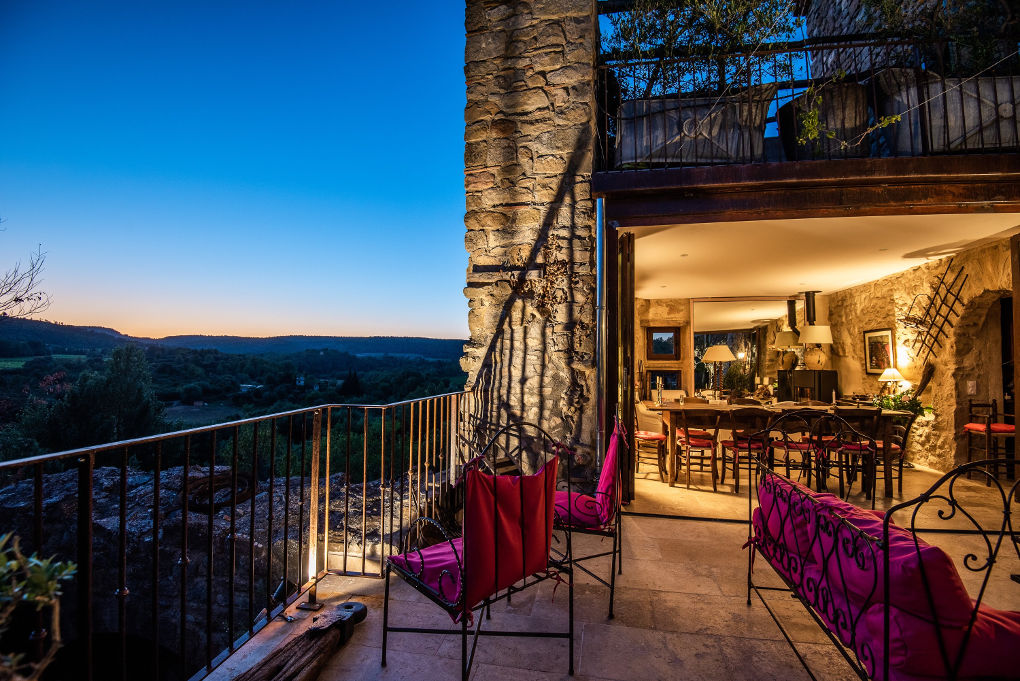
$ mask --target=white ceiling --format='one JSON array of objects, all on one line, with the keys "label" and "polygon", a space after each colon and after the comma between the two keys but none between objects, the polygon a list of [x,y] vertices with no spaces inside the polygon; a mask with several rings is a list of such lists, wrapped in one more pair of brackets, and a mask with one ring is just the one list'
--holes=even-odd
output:
[{"label": "white ceiling", "polygon": [[[788,296],[810,289],[825,294],[880,278],[985,242],[1003,238],[1020,231],[1020,213],[992,214],[887,216],[706,223],[635,230],[636,297],[648,299],[771,296]],[[756,301],[742,304],[696,305],[695,326],[696,330],[747,328],[752,320],[785,315],[785,303]]]},{"label": "white ceiling", "polygon": [[693,306],[694,332],[745,329],[762,324],[767,320],[787,316],[787,307],[785,301],[742,301],[738,302],[695,302]]}]

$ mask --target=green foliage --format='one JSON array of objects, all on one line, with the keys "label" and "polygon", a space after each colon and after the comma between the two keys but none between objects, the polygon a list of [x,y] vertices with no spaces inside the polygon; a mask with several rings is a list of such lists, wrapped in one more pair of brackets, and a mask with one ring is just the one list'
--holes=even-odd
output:
[{"label": "green foliage", "polygon": [[795,13],[796,3],[791,0],[685,0],[679,3],[671,0],[636,0],[631,10],[608,15],[610,30],[603,32],[603,51],[607,59],[637,59],[645,62],[628,69],[623,95],[628,98],[668,94],[682,86],[685,92],[719,92],[732,85],[749,86],[759,79],[768,82],[788,71],[789,64],[757,54],[757,50],[764,44],[788,39],[802,23]]},{"label": "green foliage", "polygon": [[731,362],[727,368],[722,380],[722,384],[723,388],[731,391],[738,391],[742,393],[753,391],[754,387],[753,382],[753,374],[745,370],[743,363],[739,362]]},{"label": "green foliage", "polygon": [[76,568],[74,563],[56,561],[52,558],[42,559],[34,555],[26,556],[21,552],[19,538],[10,534],[0,535],[0,638],[6,632],[14,612],[19,606],[26,605],[38,610],[49,609],[51,616],[50,634],[51,641],[41,660],[34,662],[26,660],[23,654],[0,654],[0,681],[26,681],[38,679],[61,645],[59,603],[62,592],[62,584],[74,575]]},{"label": "green foliage", "polygon": [[909,389],[901,393],[876,397],[874,401],[874,405],[889,410],[894,410],[907,411],[916,415],[921,415],[934,412],[933,407],[926,407],[922,405],[920,398],[915,395],[913,389]]},{"label": "green foliage", "polygon": [[936,2],[903,2],[899,0],[864,0],[867,28],[877,27],[888,35],[913,37],[921,47],[924,60],[929,69],[941,75],[970,76],[1016,53],[1016,40],[1020,27],[1020,14],[1015,3],[997,2],[990,0],[940,0]]},{"label": "green foliage", "polygon": [[135,345],[114,349],[110,360],[101,371],[83,371],[69,390],[53,402],[37,398],[22,413],[21,423],[22,431],[49,450],[61,450],[144,436],[158,432],[162,424],[163,407],[153,392],[149,370],[144,351]]}]

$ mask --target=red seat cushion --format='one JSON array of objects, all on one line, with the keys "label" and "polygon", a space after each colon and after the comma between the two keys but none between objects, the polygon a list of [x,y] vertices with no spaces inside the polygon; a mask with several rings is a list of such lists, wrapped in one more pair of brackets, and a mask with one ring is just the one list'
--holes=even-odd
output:
[{"label": "red seat cushion", "polygon": [[714,448],[715,444],[711,439],[692,438],[689,440],[684,440],[680,442],[688,448],[699,449]]},{"label": "red seat cushion", "polygon": [[[687,434],[692,438],[704,438],[711,439],[713,433],[699,429],[688,429]],[[681,428],[677,428],[677,437],[681,439],[685,437],[685,431]]]},{"label": "red seat cushion", "polygon": [[[758,439],[750,440],[743,439],[737,441],[736,444],[740,449],[762,449],[764,442]],[[733,449],[735,445],[733,440],[725,440],[720,443],[724,448]]]},{"label": "red seat cushion", "polygon": [[795,441],[785,442],[780,440],[771,442],[771,446],[776,449],[786,449],[796,451],[811,451],[813,447],[812,443],[807,441]]},{"label": "red seat cushion", "polygon": [[554,499],[556,516],[560,522],[574,527],[599,528],[603,524],[600,519],[600,506],[595,497],[572,492],[556,491]]},{"label": "red seat cushion", "polygon": [[644,440],[665,441],[667,435],[650,431],[639,430],[634,433],[636,439]]},{"label": "red seat cushion", "polygon": [[462,538],[456,538],[450,541],[444,541],[420,550],[389,557],[390,562],[416,577],[432,590],[449,603],[455,603],[460,595],[461,573],[464,559]]},{"label": "red seat cushion", "polygon": [[[902,449],[897,443],[890,443],[890,450],[893,452],[898,452]],[[884,442],[880,440],[876,442],[876,447],[880,450],[884,449]]]},{"label": "red seat cushion", "polygon": [[[1015,425],[1002,423],[990,423],[990,432],[1003,434],[1008,433],[1015,433]],[[985,432],[985,424],[981,423],[968,423],[964,425],[964,431],[981,432]]]}]

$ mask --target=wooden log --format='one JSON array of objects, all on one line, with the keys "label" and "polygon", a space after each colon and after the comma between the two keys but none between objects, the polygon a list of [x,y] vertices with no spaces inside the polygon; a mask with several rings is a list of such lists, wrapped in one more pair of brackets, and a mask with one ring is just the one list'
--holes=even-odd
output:
[{"label": "wooden log", "polygon": [[315,681],[332,654],[350,638],[355,624],[365,619],[367,611],[363,603],[347,602],[319,616],[319,622],[275,650],[255,666],[237,677],[234,681]]}]

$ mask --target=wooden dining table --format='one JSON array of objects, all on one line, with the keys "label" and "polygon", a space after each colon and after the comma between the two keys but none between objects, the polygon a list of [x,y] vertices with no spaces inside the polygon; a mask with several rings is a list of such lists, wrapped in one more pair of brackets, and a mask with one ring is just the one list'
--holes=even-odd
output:
[{"label": "wooden dining table", "polygon": [[[678,414],[688,409],[728,411],[755,406],[753,405],[698,403],[664,402],[658,406],[654,401],[646,400],[641,403],[651,411],[660,413],[667,432],[667,476],[669,487],[675,487],[674,479],[677,443],[676,433]],[[892,477],[888,472],[892,462],[893,449],[891,445],[890,432],[896,417],[909,417],[911,413],[904,411],[883,409],[880,416],[878,438],[882,443],[882,450],[881,454],[885,470],[883,494],[887,498],[892,498],[894,489]],[[815,409],[831,412],[833,406],[788,406],[762,405],[762,408],[772,411],[778,415],[787,411],[805,409]]]}]

